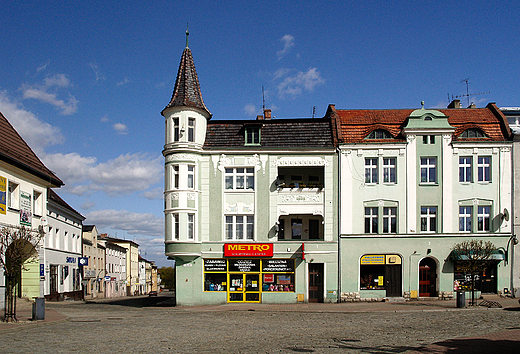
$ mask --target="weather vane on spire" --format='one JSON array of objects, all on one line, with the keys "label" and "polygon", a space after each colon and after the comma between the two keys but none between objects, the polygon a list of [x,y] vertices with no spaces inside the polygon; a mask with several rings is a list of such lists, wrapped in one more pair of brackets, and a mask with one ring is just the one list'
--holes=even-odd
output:
[{"label": "weather vane on spire", "polygon": [[188,39],[189,33],[188,26],[189,24],[187,23],[186,38],[186,48],[190,47],[189,46],[188,43]]}]

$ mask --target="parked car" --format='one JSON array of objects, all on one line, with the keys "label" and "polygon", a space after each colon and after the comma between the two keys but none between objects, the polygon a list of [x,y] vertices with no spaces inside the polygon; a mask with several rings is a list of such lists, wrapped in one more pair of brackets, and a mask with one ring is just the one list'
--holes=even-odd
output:
[{"label": "parked car", "polygon": [[157,291],[151,291],[147,294],[150,296],[157,296]]}]

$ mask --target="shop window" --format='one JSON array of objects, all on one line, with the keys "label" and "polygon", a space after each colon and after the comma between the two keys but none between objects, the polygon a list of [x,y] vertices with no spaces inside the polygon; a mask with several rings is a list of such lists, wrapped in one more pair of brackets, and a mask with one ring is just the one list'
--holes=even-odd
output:
[{"label": "shop window", "polygon": [[360,286],[361,290],[375,289],[376,290],[385,290],[384,281],[385,269],[385,265],[361,265],[360,270],[360,276],[361,274],[360,282]]},{"label": "shop window", "polygon": [[225,273],[205,273],[204,286],[204,291],[226,291],[227,289],[227,274]]},{"label": "shop window", "polygon": [[[475,290],[484,293],[497,293],[497,262],[492,262],[481,271],[475,273]],[[458,285],[458,289],[464,291],[472,291],[472,276],[471,272],[467,271],[464,262],[456,261],[454,265],[454,282]]]},{"label": "shop window", "polygon": [[361,257],[360,262],[360,290],[386,290],[386,296],[400,296],[401,292],[402,276],[401,274],[402,270],[401,266],[402,260],[399,255],[392,254],[388,255],[382,254],[369,254]]},{"label": "shop window", "polygon": [[254,168],[225,168],[225,190],[254,190]]}]

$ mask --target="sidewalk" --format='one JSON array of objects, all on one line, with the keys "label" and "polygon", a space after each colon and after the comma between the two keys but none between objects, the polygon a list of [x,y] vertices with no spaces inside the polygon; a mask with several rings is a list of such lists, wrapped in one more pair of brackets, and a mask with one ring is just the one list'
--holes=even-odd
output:
[{"label": "sidewalk", "polygon": [[[44,323],[59,321],[67,319],[67,316],[61,314],[57,311],[46,306],[45,311],[45,320],[32,321],[32,302],[25,299],[17,299],[17,306],[16,315],[18,322],[7,322],[0,321],[0,331],[19,328],[21,326],[32,326]],[[3,317],[4,312],[1,310],[0,315]]]}]

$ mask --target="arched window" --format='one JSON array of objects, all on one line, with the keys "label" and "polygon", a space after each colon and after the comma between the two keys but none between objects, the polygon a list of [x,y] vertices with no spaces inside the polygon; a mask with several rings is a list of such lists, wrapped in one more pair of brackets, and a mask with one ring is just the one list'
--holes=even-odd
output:
[{"label": "arched window", "polygon": [[377,129],[375,130],[374,130],[367,135],[366,139],[391,139],[393,138],[391,134],[387,131],[383,129]]},{"label": "arched window", "polygon": [[481,130],[476,128],[470,128],[461,133],[459,137],[462,138],[485,138],[489,137]]}]

